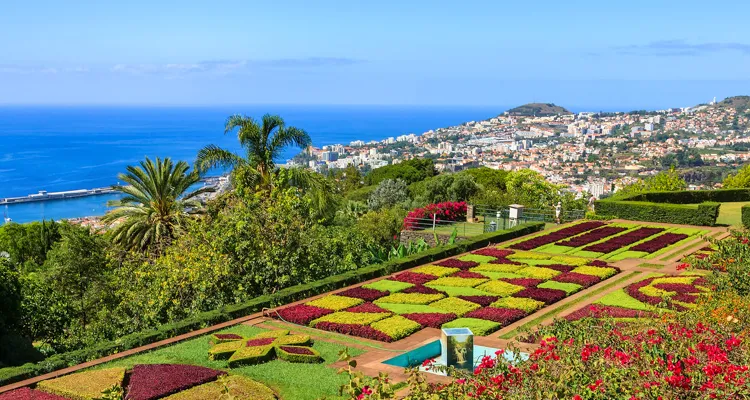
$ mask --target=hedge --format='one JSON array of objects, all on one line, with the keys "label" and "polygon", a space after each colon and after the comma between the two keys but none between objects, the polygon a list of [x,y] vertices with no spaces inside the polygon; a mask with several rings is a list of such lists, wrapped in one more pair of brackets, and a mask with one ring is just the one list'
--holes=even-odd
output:
[{"label": "hedge", "polygon": [[699,204],[677,204],[624,200],[605,199],[596,202],[596,207],[597,213],[616,216],[623,219],[653,222],[660,222],[691,225],[708,226],[714,226],[719,213],[720,204],[708,202]]},{"label": "hedge", "polygon": [[741,210],[741,217],[742,223],[744,227],[750,229],[750,205],[744,205]]},{"label": "hedge", "polygon": [[304,299],[364,281],[381,277],[493,244],[510,240],[542,230],[545,224],[541,222],[526,223],[504,231],[486,233],[451,245],[440,246],[412,255],[378,264],[368,266],[316,281],[283,289],[273,294],[263,295],[238,304],[228,305],[215,310],[203,312],[177,322],[162,325],[157,328],[133,333],[111,341],[104,341],[79,350],[57,354],[37,363],[29,363],[19,366],[0,369],[0,386],[5,385],[116,353],[135,348],[258,312],[265,308],[270,308]]},{"label": "hedge", "polygon": [[[620,199],[622,200],[661,203],[680,204],[697,204],[707,202],[737,202],[750,201],[750,189],[721,189],[717,190],[660,191],[640,193]],[[597,214],[599,210],[597,206]]]}]

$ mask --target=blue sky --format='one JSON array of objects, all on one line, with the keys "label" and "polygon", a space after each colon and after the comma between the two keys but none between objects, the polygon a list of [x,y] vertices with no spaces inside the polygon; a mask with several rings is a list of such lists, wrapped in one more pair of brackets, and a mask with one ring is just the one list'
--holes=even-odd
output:
[{"label": "blue sky", "polygon": [[644,108],[689,105],[731,95],[750,93],[750,23],[750,1],[619,1],[383,0],[170,1],[4,0],[0,12],[0,104],[397,104],[430,105],[510,105],[533,101],[553,102],[571,107]]}]

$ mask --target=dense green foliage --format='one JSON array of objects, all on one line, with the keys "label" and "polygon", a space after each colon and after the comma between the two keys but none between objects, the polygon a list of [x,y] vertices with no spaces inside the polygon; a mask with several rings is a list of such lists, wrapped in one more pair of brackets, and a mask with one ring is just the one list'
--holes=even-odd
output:
[{"label": "dense green foliage", "polygon": [[707,202],[695,205],[660,203],[637,201],[625,201],[613,199],[604,199],[596,202],[596,212],[599,214],[625,219],[642,221],[659,222],[693,225],[708,226],[714,226],[718,216],[720,204]]},{"label": "dense green foliage", "polygon": [[656,191],[637,194],[619,199],[633,201],[646,201],[660,203],[683,204],[696,204],[706,202],[737,202],[750,201],[750,189],[721,189],[719,190],[698,190],[676,191],[669,192],[661,191]]},{"label": "dense green foliage", "polygon": [[376,185],[387,179],[399,179],[409,184],[423,180],[436,175],[437,171],[435,170],[434,163],[431,159],[414,159],[407,160],[397,164],[390,165],[376,169],[366,176],[365,180],[368,185]]},{"label": "dense green foliage", "polygon": [[741,218],[742,224],[745,228],[750,229],[750,205],[743,205],[741,209]]},{"label": "dense green foliage", "polygon": [[723,182],[723,187],[728,189],[733,188],[750,188],[750,165],[746,165],[735,174],[727,176]]},{"label": "dense green foliage", "polygon": [[374,210],[378,210],[382,208],[389,208],[401,203],[408,201],[407,186],[405,182],[399,179],[385,179],[379,183],[373,192],[369,196],[367,203],[370,208]]},{"label": "dense green foliage", "polygon": [[637,182],[623,188],[617,192],[616,197],[630,196],[631,194],[655,191],[683,191],[687,188],[687,184],[674,168],[669,169],[671,170],[661,172],[644,180],[640,180]]}]

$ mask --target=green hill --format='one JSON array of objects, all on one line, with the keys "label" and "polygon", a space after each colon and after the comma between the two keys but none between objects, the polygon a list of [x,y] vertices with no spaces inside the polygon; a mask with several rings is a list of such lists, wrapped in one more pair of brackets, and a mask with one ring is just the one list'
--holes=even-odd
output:
[{"label": "green hill", "polygon": [[516,116],[538,116],[536,117],[571,114],[571,112],[564,108],[551,103],[531,103],[516,107],[507,111],[508,114]]},{"label": "green hill", "polygon": [[737,96],[729,97],[715,104],[713,107],[718,108],[734,108],[739,111],[742,111],[750,108],[750,96],[746,96]]}]

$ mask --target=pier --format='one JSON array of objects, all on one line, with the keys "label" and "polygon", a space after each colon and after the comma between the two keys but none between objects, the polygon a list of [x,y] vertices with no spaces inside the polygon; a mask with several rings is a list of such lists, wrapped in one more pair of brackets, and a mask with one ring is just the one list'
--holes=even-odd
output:
[{"label": "pier", "polygon": [[42,190],[35,194],[31,194],[26,196],[4,198],[0,199],[0,205],[5,205],[44,201],[69,199],[115,193],[116,191],[109,187],[104,188],[84,189],[56,192],[47,192],[46,190]]}]

